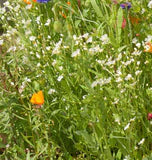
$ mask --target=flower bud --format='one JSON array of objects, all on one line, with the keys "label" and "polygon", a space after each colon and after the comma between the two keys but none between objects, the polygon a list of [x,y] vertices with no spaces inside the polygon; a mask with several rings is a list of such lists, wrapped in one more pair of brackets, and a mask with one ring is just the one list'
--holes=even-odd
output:
[{"label": "flower bud", "polygon": [[147,119],[150,120],[152,119],[152,113],[148,113]]}]

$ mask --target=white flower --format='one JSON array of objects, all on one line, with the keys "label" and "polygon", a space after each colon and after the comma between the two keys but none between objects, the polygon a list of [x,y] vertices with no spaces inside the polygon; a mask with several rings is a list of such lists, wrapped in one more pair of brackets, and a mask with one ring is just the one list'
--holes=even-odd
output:
[{"label": "white flower", "polygon": [[51,88],[48,92],[49,95],[50,93],[50,95],[56,92],[56,90]]},{"label": "white flower", "polygon": [[134,48],[134,52],[131,54],[137,56],[141,54],[143,52],[136,49],[138,48]]},{"label": "white flower", "polygon": [[118,61],[121,60],[122,56],[122,54],[120,53],[117,58],[116,60]]},{"label": "white flower", "polygon": [[75,45],[78,45],[80,41],[76,40],[75,43]]},{"label": "white flower", "polygon": [[148,64],[149,62],[147,59],[144,63],[144,64]]},{"label": "white flower", "polygon": [[37,53],[36,52],[36,57],[40,59],[40,55]]},{"label": "white flower", "polygon": [[132,43],[136,44],[138,40],[136,39],[138,38],[133,38],[132,41]]},{"label": "white flower", "polygon": [[68,46],[63,46],[63,48],[68,49],[70,47]]},{"label": "white flower", "polygon": [[130,123],[131,122],[135,121],[136,117],[132,117],[134,118],[130,119]]},{"label": "white flower", "polygon": [[59,70],[63,70],[63,66],[61,66],[60,65]]},{"label": "white flower", "polygon": [[103,44],[108,44],[109,43],[109,39],[107,34],[103,34],[105,35],[101,35],[103,36],[99,39],[101,40]]},{"label": "white flower", "polygon": [[108,61],[106,63],[107,66],[110,66],[115,64],[115,60],[109,60],[108,58]]},{"label": "white flower", "polygon": [[122,75],[121,69],[120,66],[116,72],[117,77],[118,76]]},{"label": "white flower", "polygon": [[140,65],[140,61],[137,61],[137,65]]},{"label": "white flower", "polygon": [[57,99],[57,97],[53,99],[52,102],[55,102]]},{"label": "white flower", "polygon": [[1,40],[0,41],[0,45],[3,45],[3,42],[5,41]]},{"label": "white flower", "polygon": [[102,79],[102,78],[95,81],[91,84],[92,89],[93,88],[97,86],[99,84],[101,86],[105,84],[107,84],[111,82],[111,77],[107,78],[106,80],[106,78]]},{"label": "white flower", "polygon": [[121,63],[124,64],[126,66],[130,65],[131,64],[131,60],[124,62]]},{"label": "white flower", "polygon": [[128,155],[126,156],[125,156],[123,160],[130,160],[130,156]]},{"label": "white flower", "polygon": [[119,92],[122,93],[126,92],[125,91],[125,89],[123,89]]},{"label": "white flower", "polygon": [[12,51],[16,51],[16,47],[15,46],[11,46],[7,51],[8,52]]},{"label": "white flower", "polygon": [[26,4],[26,8],[27,10],[32,8],[32,4],[28,4],[27,6]]},{"label": "white flower", "polygon": [[115,116],[115,122],[117,122],[120,126],[120,117],[119,116]]},{"label": "white flower", "polygon": [[138,70],[135,72],[135,75],[138,75],[143,72]]},{"label": "white flower", "polygon": [[120,99],[115,98],[113,103],[111,104],[118,104],[119,100]]},{"label": "white flower", "polygon": [[36,19],[37,24],[40,24],[40,17],[39,15]]},{"label": "white flower", "polygon": [[31,79],[30,79],[26,77],[25,78],[26,83],[27,82],[31,82]]},{"label": "white flower", "polygon": [[51,39],[51,37],[52,36],[48,35],[48,39]]},{"label": "white flower", "polygon": [[53,60],[52,64],[54,67],[57,63],[57,61],[55,60]]},{"label": "white flower", "polygon": [[20,8],[20,5],[17,5],[14,9],[15,13],[16,11],[17,13]]},{"label": "white flower", "polygon": [[142,138],[142,139],[138,144],[138,145],[142,145],[144,143],[145,139],[146,138]]},{"label": "white flower", "polygon": [[22,23],[25,25],[22,27],[26,28],[31,22],[31,20],[24,21],[26,20],[24,19],[23,18]]},{"label": "white flower", "polygon": [[66,106],[65,108],[67,111],[70,107],[71,106]]},{"label": "white flower", "polygon": [[31,36],[29,37],[30,41],[35,41],[36,37],[35,36]]},{"label": "white flower", "polygon": [[38,62],[37,67],[40,67],[42,65],[39,63]]},{"label": "white flower", "polygon": [[49,18],[45,24],[45,26],[49,26],[51,21]]},{"label": "white flower", "polygon": [[120,77],[119,76],[116,80],[117,83],[122,82],[122,78]]},{"label": "white flower", "polygon": [[63,77],[63,75],[60,75],[57,79],[57,81],[61,81]]},{"label": "white flower", "polygon": [[85,99],[87,95],[83,95],[82,98]]},{"label": "white flower", "polygon": [[142,7],[141,14],[145,13],[145,9],[143,8]]},{"label": "white flower", "polygon": [[79,55],[80,55],[80,49],[78,49],[72,53],[71,57],[75,57]]},{"label": "white flower", "polygon": [[130,124],[130,121],[124,128],[124,130],[127,130],[129,128]]},{"label": "white flower", "polygon": [[26,30],[25,33],[26,35],[30,35],[32,33],[31,30]]},{"label": "white flower", "polygon": [[11,4],[7,1],[8,2],[3,3],[5,7],[11,6],[9,5]]},{"label": "white flower", "polygon": [[76,38],[76,35],[73,35],[73,39],[76,40],[77,36]]},{"label": "white flower", "polygon": [[89,34],[88,33],[84,33],[86,34],[82,35],[83,38],[88,38]]},{"label": "white flower", "polygon": [[93,88],[96,86],[98,85],[96,84],[100,83],[98,81],[94,81],[91,85],[92,89]]},{"label": "white flower", "polygon": [[5,17],[3,16],[1,18],[3,21]]},{"label": "white flower", "polygon": [[152,8],[152,0],[148,3],[148,7],[151,8]]},{"label": "white flower", "polygon": [[5,13],[6,11],[5,7],[1,8],[0,9],[0,13],[1,15]]},{"label": "white flower", "polygon": [[105,60],[97,60],[96,58],[96,62],[97,62],[101,65],[105,64]]},{"label": "white flower", "polygon": [[46,49],[47,50],[49,51],[51,48],[50,46],[47,46]]},{"label": "white flower", "polygon": [[13,86],[14,86],[14,82],[9,83]]},{"label": "white flower", "polygon": [[141,47],[141,43],[137,43],[136,45],[138,49],[139,48]]},{"label": "white flower", "polygon": [[145,41],[148,42],[152,41],[152,35],[148,35],[146,39],[145,37]]},{"label": "white flower", "polygon": [[60,53],[60,49],[62,42],[62,37],[59,42],[56,43],[54,48],[52,52],[52,54],[59,54]]},{"label": "white flower", "polygon": [[92,41],[92,37],[88,37],[90,38],[85,42],[87,43],[91,43]]},{"label": "white flower", "polygon": [[32,56],[34,54],[31,50],[30,53]]},{"label": "white flower", "polygon": [[89,52],[92,54],[99,52],[102,52],[104,50],[98,46],[100,45],[98,45],[94,47],[89,49]]},{"label": "white flower", "polygon": [[125,78],[125,80],[131,80],[132,79],[132,75],[130,74],[128,74]]},{"label": "white flower", "polygon": [[6,148],[9,148],[11,146],[8,144],[7,143]]}]

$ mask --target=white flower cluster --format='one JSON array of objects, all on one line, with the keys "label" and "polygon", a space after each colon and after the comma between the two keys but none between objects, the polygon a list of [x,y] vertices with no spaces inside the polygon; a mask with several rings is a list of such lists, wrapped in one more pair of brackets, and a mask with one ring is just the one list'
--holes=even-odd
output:
[{"label": "white flower cluster", "polygon": [[107,78],[105,78],[101,79],[103,78],[98,79],[91,84],[92,89],[93,88],[97,86],[99,84],[101,86],[107,84],[111,82],[111,77]]},{"label": "white flower cluster", "polygon": [[56,43],[54,48],[52,52],[52,54],[59,54],[60,52],[60,50],[62,42],[62,38],[60,38],[59,42]]}]

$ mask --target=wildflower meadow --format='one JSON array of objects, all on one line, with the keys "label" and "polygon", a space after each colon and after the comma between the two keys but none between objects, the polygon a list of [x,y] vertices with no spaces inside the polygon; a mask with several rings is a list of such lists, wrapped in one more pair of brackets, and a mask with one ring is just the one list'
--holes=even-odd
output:
[{"label": "wildflower meadow", "polygon": [[152,160],[152,0],[68,0],[7,0],[2,2],[0,9],[0,160]]}]

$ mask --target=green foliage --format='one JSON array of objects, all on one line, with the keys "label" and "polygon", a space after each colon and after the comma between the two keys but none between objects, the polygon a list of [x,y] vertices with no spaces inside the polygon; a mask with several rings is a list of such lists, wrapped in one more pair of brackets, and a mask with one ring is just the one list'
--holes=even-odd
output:
[{"label": "green foliage", "polygon": [[[151,106],[152,98],[152,75],[151,70],[152,58],[150,46],[152,50],[151,20],[152,12],[149,6],[149,1],[130,1],[132,6],[129,10],[120,8],[121,0],[115,2],[108,0],[101,1],[97,0],[77,1],[73,0],[67,1],[50,1],[47,3],[32,2],[29,6],[24,1],[10,0],[4,5],[10,10],[7,12],[5,7],[0,9],[0,16],[4,32],[0,37],[0,147],[0,159],[27,160],[44,160],[52,159],[75,160],[79,159],[88,160],[125,160],[123,159],[146,160],[151,159],[152,136],[151,121],[147,119],[147,114],[152,112]],[[32,104],[30,101],[31,97],[41,89],[44,97],[44,104]],[[38,101],[43,97],[39,97],[34,101]]]}]

